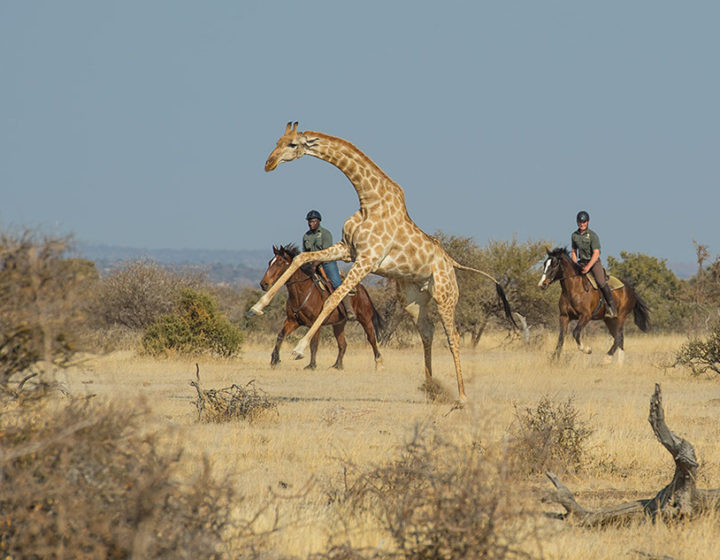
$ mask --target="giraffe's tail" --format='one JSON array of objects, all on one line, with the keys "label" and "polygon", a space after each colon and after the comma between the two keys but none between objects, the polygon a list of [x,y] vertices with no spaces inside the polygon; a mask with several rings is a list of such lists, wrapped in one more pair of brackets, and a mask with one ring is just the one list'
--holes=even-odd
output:
[{"label": "giraffe's tail", "polygon": [[495,283],[497,293],[502,302],[504,311],[507,318],[516,329],[519,328],[512,314],[512,312],[504,291],[498,280],[488,273],[475,268],[463,265],[453,260],[453,266],[459,269],[474,272],[483,275]]}]

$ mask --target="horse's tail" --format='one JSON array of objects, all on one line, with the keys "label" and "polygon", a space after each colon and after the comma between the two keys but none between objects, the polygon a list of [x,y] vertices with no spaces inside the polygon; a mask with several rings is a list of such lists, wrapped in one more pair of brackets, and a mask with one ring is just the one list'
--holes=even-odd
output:
[{"label": "horse's tail", "polygon": [[648,332],[650,328],[650,322],[649,317],[650,309],[635,291],[633,291],[636,301],[633,311],[635,324],[644,332]]},{"label": "horse's tail", "polygon": [[648,332],[650,328],[650,321],[649,316],[650,312],[649,308],[636,291],[631,283],[625,280],[623,280],[626,290],[635,298],[635,304],[633,308],[634,322],[643,332]]},{"label": "horse's tail", "polygon": [[495,283],[496,291],[502,302],[504,311],[507,318],[517,330],[518,326],[513,317],[510,306],[500,282],[491,275],[484,271],[460,264],[453,259],[452,262],[454,267],[463,270],[474,272],[483,275]]},{"label": "horse's tail", "polygon": [[368,298],[372,311],[372,316],[371,318],[376,337],[379,341],[381,334],[385,328],[384,322],[380,314],[377,310],[368,292]]}]

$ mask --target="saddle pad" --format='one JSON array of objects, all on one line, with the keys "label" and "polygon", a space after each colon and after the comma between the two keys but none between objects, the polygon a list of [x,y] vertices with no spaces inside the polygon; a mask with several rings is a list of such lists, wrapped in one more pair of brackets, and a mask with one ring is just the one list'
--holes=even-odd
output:
[{"label": "saddle pad", "polygon": [[[612,275],[608,275],[608,284],[611,290],[616,290],[624,287],[624,283],[618,278]],[[587,274],[586,277],[589,281],[593,289],[597,291],[598,287],[596,281],[596,280],[592,274]]]}]

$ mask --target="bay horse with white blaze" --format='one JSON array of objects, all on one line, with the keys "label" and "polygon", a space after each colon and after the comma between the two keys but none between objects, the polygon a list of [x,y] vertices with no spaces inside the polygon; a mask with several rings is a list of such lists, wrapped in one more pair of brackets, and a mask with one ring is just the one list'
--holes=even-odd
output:
[{"label": "bay horse with white blaze", "polygon": [[556,281],[560,282],[562,292],[559,301],[559,337],[553,356],[559,358],[570,320],[578,319],[573,331],[573,336],[580,350],[587,354],[591,354],[591,348],[583,344],[581,337],[582,331],[591,320],[603,320],[614,339],[605,359],[606,363],[610,362],[614,354],[618,350],[618,362],[623,363],[624,337],[623,327],[628,315],[633,312],[635,324],[644,332],[649,331],[649,309],[632,287],[625,282],[623,286],[611,290],[617,309],[617,317],[605,317],[605,304],[600,292],[591,285],[590,281],[581,271],[581,267],[572,261],[564,247],[547,251],[548,256],[544,262],[541,280],[538,284],[543,290]]},{"label": "bay horse with white blaze", "polygon": [[[286,305],[286,318],[277,338],[271,357],[272,367],[280,362],[279,349],[285,337],[301,326],[311,327],[322,310],[325,300],[331,295],[326,289],[318,286],[313,273],[307,265],[296,270],[285,285],[288,291],[288,297]],[[382,321],[364,286],[358,284],[355,295],[350,297],[358,321],[365,331],[367,339],[373,350],[376,370],[382,366],[382,358],[377,345],[377,335],[382,328]],[[293,243],[285,246],[273,247],[274,256],[270,261],[267,269],[260,283],[262,289],[266,292],[289,267],[294,257],[299,254],[299,250]],[[347,320],[346,316],[340,308],[335,308],[322,324],[332,326],[338,347],[338,355],[332,368],[343,369],[343,359],[347,346],[344,331]],[[311,360],[305,369],[315,369],[320,330],[310,340]]]}]

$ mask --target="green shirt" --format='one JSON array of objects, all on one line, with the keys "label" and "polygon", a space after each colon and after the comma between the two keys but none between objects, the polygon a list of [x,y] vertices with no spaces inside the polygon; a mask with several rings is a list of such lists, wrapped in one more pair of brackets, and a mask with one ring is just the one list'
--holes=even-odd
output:
[{"label": "green shirt", "polygon": [[329,248],[333,243],[332,235],[328,230],[320,226],[315,232],[308,230],[303,237],[303,251],[307,252],[310,251],[317,251]]},{"label": "green shirt", "polygon": [[598,235],[593,231],[588,228],[584,233],[580,233],[579,229],[573,232],[571,236],[572,244],[572,249],[575,250],[578,260],[588,261],[590,260],[595,249],[600,249],[601,247]]}]

